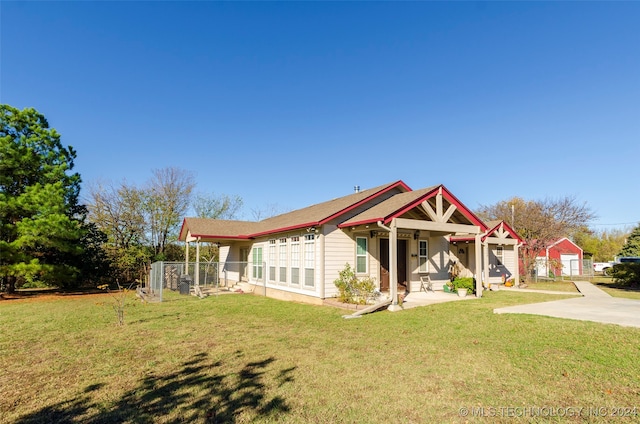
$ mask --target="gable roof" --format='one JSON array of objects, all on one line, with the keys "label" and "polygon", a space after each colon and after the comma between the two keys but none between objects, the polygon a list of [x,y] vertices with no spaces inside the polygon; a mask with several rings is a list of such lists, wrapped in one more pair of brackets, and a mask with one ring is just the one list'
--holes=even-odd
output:
[{"label": "gable roof", "polygon": [[258,222],[248,221],[241,221],[219,220],[203,218],[185,218],[180,231],[179,240],[185,241],[188,232],[194,237],[222,239],[249,239],[269,234],[321,225],[339,217],[376,198],[395,189],[404,192],[411,190],[403,181],[396,182],[383,185],[317,204],[301,209],[275,216]]},{"label": "gable roof", "polygon": [[434,197],[441,191],[444,198],[451,204],[455,206],[458,212],[473,225],[479,226],[483,232],[488,228],[474,213],[465,206],[442,185],[438,185],[430,187],[396,195],[376,205],[344,222],[339,225],[340,228],[351,226],[373,223],[380,221],[386,224],[419,206],[425,201]]},{"label": "gable roof", "polygon": [[[494,234],[502,227],[509,236],[514,239],[519,243],[524,243],[524,241],[505,221],[501,220],[494,220],[486,222],[486,230],[481,239],[483,242]],[[474,237],[470,237],[465,235],[452,235],[450,239],[452,241],[472,241]]]},{"label": "gable roof", "polygon": [[574,242],[570,240],[570,239],[566,237],[562,237],[550,243],[546,250],[548,250],[554,247],[555,247],[564,241],[566,241],[570,243],[570,244],[574,246],[581,251],[583,251],[583,249]]}]

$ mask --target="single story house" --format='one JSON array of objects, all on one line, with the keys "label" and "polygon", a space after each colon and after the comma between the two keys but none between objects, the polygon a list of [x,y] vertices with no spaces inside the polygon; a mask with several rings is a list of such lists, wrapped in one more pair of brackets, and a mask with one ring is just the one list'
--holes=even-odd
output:
[{"label": "single story house", "polygon": [[338,295],[334,281],[347,262],[353,267],[357,276],[375,277],[379,290],[394,299],[390,310],[398,309],[397,294],[421,290],[421,277],[429,277],[435,290],[441,290],[449,279],[454,265],[463,275],[476,276],[476,296],[482,296],[483,284],[500,283],[507,276],[518,282],[517,256],[522,240],[505,222],[484,223],[443,185],[413,190],[400,180],[256,222],[197,218],[185,218],[178,238],[186,243],[186,260],[188,269],[189,243],[196,243],[197,253],[201,242],[217,243],[219,247],[219,260],[229,279],[253,285],[269,296],[314,303]]},{"label": "single story house", "polygon": [[538,275],[546,277],[551,275],[556,276],[560,275],[567,276],[575,276],[582,275],[583,251],[580,247],[566,237],[552,241],[545,250],[541,251],[536,259],[536,270]]}]

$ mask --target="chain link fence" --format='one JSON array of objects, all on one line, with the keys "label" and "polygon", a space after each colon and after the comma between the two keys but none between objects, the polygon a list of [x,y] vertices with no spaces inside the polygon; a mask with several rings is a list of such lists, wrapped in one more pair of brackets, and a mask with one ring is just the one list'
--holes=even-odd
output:
[{"label": "chain link fence", "polygon": [[189,263],[187,268],[184,262],[171,262],[162,261],[151,264],[149,283],[146,289],[146,295],[158,301],[162,301],[162,292],[166,289],[180,292],[180,294],[190,294],[196,292],[195,288],[197,285],[201,293],[208,294],[232,290],[240,283],[252,281],[259,284],[264,282],[264,271],[266,266],[264,263],[254,264],[250,262],[201,262],[196,270],[196,263]]},{"label": "chain link fence", "polygon": [[545,258],[538,258],[536,262],[536,267],[534,270],[534,281],[549,281],[559,279],[568,279],[568,280],[580,278],[590,279],[594,277],[593,261],[590,259],[572,259],[566,262],[562,262],[555,260],[548,260]]}]

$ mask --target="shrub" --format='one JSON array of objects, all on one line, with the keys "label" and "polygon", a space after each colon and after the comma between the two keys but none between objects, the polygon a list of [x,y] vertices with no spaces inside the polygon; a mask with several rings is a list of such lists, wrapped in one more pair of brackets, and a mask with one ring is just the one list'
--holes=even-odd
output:
[{"label": "shrub", "polygon": [[622,287],[640,286],[640,263],[618,263],[613,266],[611,270],[611,274],[615,283]]},{"label": "shrub", "polygon": [[354,271],[348,263],[347,263],[342,271],[339,272],[339,278],[333,281],[339,292],[339,300],[346,303],[366,304],[369,300],[373,299],[376,287],[375,283],[375,279],[368,276],[360,279],[357,278]]},{"label": "shrub", "polygon": [[452,281],[454,291],[456,291],[461,288],[466,288],[468,293],[475,293],[475,287],[474,278],[470,277],[457,277]]}]

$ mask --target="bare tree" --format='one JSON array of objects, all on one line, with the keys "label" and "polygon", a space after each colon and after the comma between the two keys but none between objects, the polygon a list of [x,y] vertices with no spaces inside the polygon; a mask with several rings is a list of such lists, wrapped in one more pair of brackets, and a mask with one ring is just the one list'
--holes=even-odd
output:
[{"label": "bare tree", "polygon": [[287,209],[277,204],[272,203],[268,203],[259,208],[252,208],[251,211],[252,217],[254,221],[258,221],[266,219],[289,211]]},{"label": "bare tree", "polygon": [[189,171],[174,167],[169,167],[154,170],[145,190],[144,209],[147,215],[147,222],[152,245],[156,256],[163,254],[169,238],[175,236],[181,221],[187,211],[190,204],[192,192],[195,186],[194,175]]},{"label": "bare tree", "polygon": [[487,220],[499,219],[511,224],[514,229],[524,240],[525,244],[521,250],[521,256],[526,274],[530,276],[535,266],[536,257],[558,238],[571,236],[573,232],[581,229],[590,221],[596,217],[586,204],[579,205],[573,197],[568,196],[560,199],[547,199],[539,201],[527,200],[516,197],[487,206],[482,205],[476,213],[481,218]]},{"label": "bare tree", "polygon": [[201,218],[224,219],[235,219],[237,214],[243,205],[243,199],[239,196],[235,195],[235,196],[224,195],[216,196],[212,193],[210,194],[198,194],[193,201],[193,207],[196,213],[196,216]]}]

